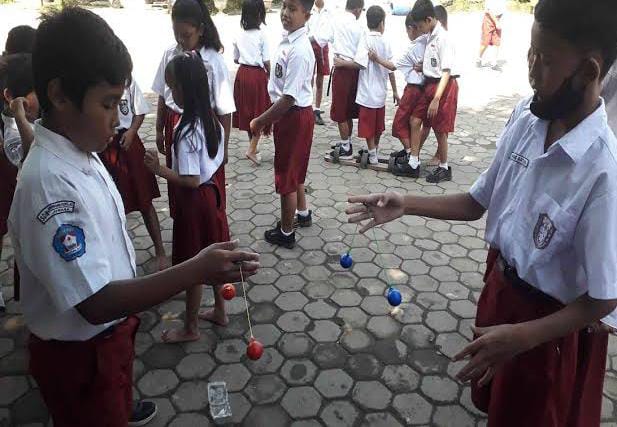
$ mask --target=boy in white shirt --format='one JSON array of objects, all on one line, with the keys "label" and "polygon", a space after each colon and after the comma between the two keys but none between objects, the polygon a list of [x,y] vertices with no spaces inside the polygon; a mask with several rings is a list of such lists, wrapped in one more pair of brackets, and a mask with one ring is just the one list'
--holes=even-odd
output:
[{"label": "boy in white shirt", "polygon": [[314,112],[316,125],[325,125],[320,111],[323,94],[323,86],[324,76],[330,75],[329,46],[328,41],[331,37],[331,16],[330,12],[325,6],[324,0],[316,0],[309,20],[307,24],[308,33],[315,56],[316,65],[314,74],[315,94],[315,105]]}]

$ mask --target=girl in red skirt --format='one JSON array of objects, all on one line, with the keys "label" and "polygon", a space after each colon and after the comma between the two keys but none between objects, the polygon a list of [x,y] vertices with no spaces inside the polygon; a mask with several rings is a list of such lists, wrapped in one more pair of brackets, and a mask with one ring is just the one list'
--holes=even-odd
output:
[{"label": "girl in red skirt", "polygon": [[[244,155],[256,165],[260,164],[260,157],[257,150],[260,134],[252,134],[249,125],[251,120],[259,116],[270,107],[271,103],[267,88],[270,70],[269,49],[266,33],[259,27],[265,23],[265,8],[263,0],[244,0],[242,6],[241,25],[243,29],[234,42],[234,62],[240,65],[236,77],[234,87],[234,98],[237,109],[233,116],[233,127],[247,132],[250,140],[249,150]],[[270,132],[269,125],[262,133],[267,136]]]},{"label": "girl in red skirt", "polygon": [[[175,103],[184,109],[178,124],[174,130],[173,141],[170,149],[172,157],[172,168],[160,165],[157,152],[146,152],[145,162],[152,172],[174,184],[176,191],[176,207],[173,229],[172,260],[174,266],[189,259],[211,244],[229,240],[229,230],[225,211],[224,144],[224,131],[210,102],[210,93],[207,74],[203,62],[196,52],[187,52],[173,58],[166,68],[165,79],[172,92]],[[198,318],[202,317],[224,326],[228,321],[225,311],[224,300],[215,288],[215,307],[212,313],[199,314],[202,295],[201,285],[187,290],[185,328],[165,331],[162,337],[166,343],[199,340]]]},{"label": "girl in red skirt", "polygon": [[113,141],[99,156],[115,182],[123,201],[125,213],[140,211],[143,218],[145,225],[154,244],[158,270],[163,270],[169,266],[162,240],[159,220],[155,209],[152,203],[152,199],[160,197],[160,194],[156,178],[145,166],[143,162],[145,151],[143,144],[137,133],[150,109],[137,84],[133,78],[131,83],[125,90],[118,107],[119,126]]}]

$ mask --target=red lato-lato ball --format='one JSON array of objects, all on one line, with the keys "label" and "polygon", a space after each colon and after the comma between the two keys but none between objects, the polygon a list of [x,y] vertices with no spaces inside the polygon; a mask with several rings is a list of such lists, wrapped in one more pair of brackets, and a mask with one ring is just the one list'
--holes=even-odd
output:
[{"label": "red lato-lato ball", "polygon": [[246,353],[248,358],[252,360],[256,360],[260,359],[263,354],[264,348],[262,344],[259,341],[252,337],[250,340],[249,344],[248,344]]},{"label": "red lato-lato ball", "polygon": [[234,285],[229,283],[222,286],[221,293],[222,297],[226,300],[232,300],[236,295],[236,291]]}]

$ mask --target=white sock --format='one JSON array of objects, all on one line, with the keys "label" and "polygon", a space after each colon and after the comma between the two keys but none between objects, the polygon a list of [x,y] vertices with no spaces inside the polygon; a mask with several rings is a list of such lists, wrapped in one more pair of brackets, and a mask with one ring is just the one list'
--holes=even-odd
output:
[{"label": "white sock", "polygon": [[307,217],[309,214],[309,210],[307,209],[305,210],[296,210],[296,214],[301,216],[303,217]]},{"label": "white sock", "polygon": [[445,163],[441,163],[440,162],[439,167],[444,169],[447,170],[448,170],[448,164],[446,161]]},{"label": "white sock", "polygon": [[415,169],[416,168],[420,166],[420,163],[419,156],[415,156],[411,155],[409,157],[409,162],[408,162],[411,167]]},{"label": "white sock", "polygon": [[368,152],[369,156],[372,157],[376,157],[377,155],[377,149],[369,149]]},{"label": "white sock", "polygon": [[293,228],[292,231],[288,233],[283,230],[281,226],[281,232],[284,236],[288,236],[292,235],[294,231],[293,232]]},{"label": "white sock", "polygon": [[341,140],[341,147],[346,151],[350,149],[351,145],[351,144],[350,140]]}]

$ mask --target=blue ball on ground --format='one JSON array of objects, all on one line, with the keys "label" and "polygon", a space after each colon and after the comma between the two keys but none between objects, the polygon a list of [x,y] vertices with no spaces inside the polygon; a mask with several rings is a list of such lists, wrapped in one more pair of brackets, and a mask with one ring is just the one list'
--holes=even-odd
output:
[{"label": "blue ball on ground", "polygon": [[390,287],[388,290],[387,295],[387,299],[390,305],[394,307],[396,307],[400,305],[402,301],[402,296],[399,290],[395,289],[397,288]]},{"label": "blue ball on ground", "polygon": [[348,251],[347,253],[341,255],[340,260],[340,264],[343,268],[348,269],[352,266],[353,262],[351,255]]}]

